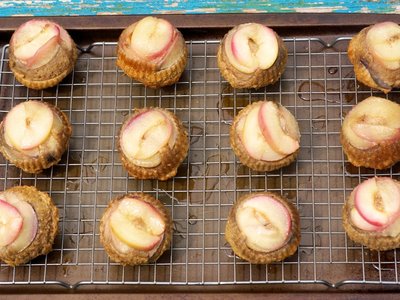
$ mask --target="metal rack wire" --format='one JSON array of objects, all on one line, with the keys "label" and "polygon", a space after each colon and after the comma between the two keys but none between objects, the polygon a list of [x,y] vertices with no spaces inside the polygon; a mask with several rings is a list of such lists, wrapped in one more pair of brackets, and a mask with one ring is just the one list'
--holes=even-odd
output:
[{"label": "metal rack wire", "polygon": [[[27,99],[39,99],[53,103],[69,115],[73,126],[73,133],[68,150],[59,164],[39,175],[27,174],[0,158],[0,188],[4,189],[18,184],[33,185],[50,194],[60,211],[59,233],[52,252],[23,266],[12,268],[0,263],[0,285],[16,285],[57,284],[69,288],[93,284],[137,284],[192,285],[277,283],[310,283],[336,287],[351,283],[399,284],[399,251],[372,252],[346,238],[341,223],[341,210],[344,200],[355,186],[364,178],[376,175],[376,171],[351,167],[343,155],[339,139],[342,118],[355,103],[372,94],[371,90],[358,86],[345,52],[349,38],[340,38],[329,44],[317,38],[289,38],[284,40],[289,51],[288,65],[280,81],[272,86],[259,90],[234,90],[221,78],[216,61],[217,40],[194,40],[188,42],[190,59],[182,78],[175,86],[154,90],[148,89],[126,77],[115,65],[116,56],[115,43],[96,43],[83,50],[72,74],[56,87],[42,91],[29,90],[18,83],[8,68],[8,46],[3,47],[0,64],[0,118],[12,107]],[[297,206],[300,212],[302,240],[297,253],[284,261],[264,266],[250,264],[234,256],[224,237],[224,228],[229,209],[237,198],[246,193],[265,190],[274,191],[284,195]],[[171,248],[156,263],[135,267],[123,267],[109,261],[99,241],[98,228],[102,212],[113,197],[132,191],[142,191],[154,195],[166,205],[174,218],[174,231]],[[190,134],[190,152],[175,177],[167,182],[131,179],[122,167],[115,145],[120,125],[133,108],[145,106],[161,106],[174,112],[183,122]],[[250,102],[261,100],[266,97],[281,102],[297,117],[301,131],[301,150],[295,163],[278,171],[267,173],[250,171],[236,159],[229,145],[229,127],[234,115]],[[378,173],[398,177],[400,168],[396,166],[389,170]],[[400,100],[399,92],[393,92],[387,96],[393,100]]]}]

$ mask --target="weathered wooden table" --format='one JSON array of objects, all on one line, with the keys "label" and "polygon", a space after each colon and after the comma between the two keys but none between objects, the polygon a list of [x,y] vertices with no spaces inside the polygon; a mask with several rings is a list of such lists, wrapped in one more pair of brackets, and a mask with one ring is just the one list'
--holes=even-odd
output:
[{"label": "weathered wooden table", "polygon": [[396,14],[400,13],[400,2],[396,0],[377,1],[371,0],[343,0],[339,1],[335,0],[258,0],[227,0],[223,1],[217,0],[196,0],[147,0],[135,1],[129,0],[115,1],[107,0],[103,1],[93,0],[39,0],[31,1],[9,0],[4,0],[0,2],[0,16],[78,16],[106,15],[155,14],[202,14],[225,13],[291,13],[295,12],[300,13],[310,12],[317,13],[379,13]]}]

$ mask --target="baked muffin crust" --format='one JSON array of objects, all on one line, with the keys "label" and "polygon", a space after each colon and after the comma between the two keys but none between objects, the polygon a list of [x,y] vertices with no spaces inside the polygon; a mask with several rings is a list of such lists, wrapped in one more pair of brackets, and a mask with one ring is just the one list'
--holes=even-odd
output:
[{"label": "baked muffin crust", "polygon": [[52,250],[52,246],[58,230],[58,223],[59,217],[57,208],[52,201],[48,194],[42,192],[31,186],[15,186],[1,193],[0,198],[4,198],[15,197],[21,201],[27,202],[33,208],[37,218],[38,226],[35,237],[29,245],[21,251],[19,251],[12,247],[12,244],[4,247],[0,247],[0,259],[11,266],[17,266],[25,263],[35,258],[40,255],[44,255],[48,253]]},{"label": "baked muffin crust", "polygon": [[[111,260],[122,264],[123,265],[136,265],[143,264],[155,261],[169,248],[171,240],[172,230],[172,222],[168,212],[160,201],[149,195],[142,193],[131,193],[115,198],[110,202],[101,219],[100,224],[100,240]],[[137,249],[128,245],[116,236],[110,224],[110,219],[121,203],[127,199],[132,199],[143,202],[153,208],[164,223],[164,230],[160,240],[152,248],[145,250],[141,249]],[[132,224],[142,224],[143,221],[137,221],[131,220]]]},{"label": "baked muffin crust", "polygon": [[[300,220],[296,208],[283,197],[271,192],[258,193],[246,194],[239,198],[230,211],[226,225],[225,234],[226,239],[231,246],[235,254],[245,260],[255,264],[265,264],[281,260],[295,253],[300,242]],[[264,251],[256,250],[249,246],[248,239],[249,238],[245,233],[241,231],[237,221],[238,210],[240,210],[247,201],[258,197],[270,198],[282,205],[287,212],[290,219],[290,230],[286,236],[284,244],[277,249],[270,251]],[[270,225],[268,221],[268,217],[272,217],[276,211],[265,217],[267,220],[264,226],[268,229]],[[253,229],[254,234],[262,230]]]}]

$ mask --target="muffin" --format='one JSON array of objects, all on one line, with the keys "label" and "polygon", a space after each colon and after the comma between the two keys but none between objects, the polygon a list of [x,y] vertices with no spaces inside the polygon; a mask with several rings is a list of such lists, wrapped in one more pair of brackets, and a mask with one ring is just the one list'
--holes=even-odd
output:
[{"label": "muffin", "polygon": [[344,228],[349,238],[356,242],[366,246],[373,250],[388,250],[400,247],[400,182],[388,177],[375,177],[364,181],[353,190],[343,207],[342,215]]},{"label": "muffin", "polygon": [[243,164],[252,169],[258,171],[272,171],[288,165],[295,160],[300,146],[300,134],[297,122],[293,115],[284,106],[272,101],[259,101],[251,104],[242,109],[234,119],[230,131],[230,140],[231,146],[236,155]]},{"label": "muffin", "polygon": [[295,253],[300,242],[300,224],[298,212],[294,206],[281,196],[270,192],[263,192],[244,195],[235,203],[230,212],[228,218],[225,231],[225,237],[236,255],[245,260],[255,264],[265,264],[281,260]]},{"label": "muffin", "polygon": [[143,264],[155,261],[169,248],[171,239],[172,229],[172,222],[168,213],[162,203],[158,200],[149,195],[142,193],[132,193],[116,198],[110,202],[101,219],[100,224],[100,240],[111,260],[126,265],[134,265]]},{"label": "muffin", "polygon": [[42,192],[31,186],[17,186],[6,190],[0,194],[0,260],[12,266],[22,265],[40,255],[44,255],[48,253],[52,250],[52,245],[58,230],[58,211],[48,194]]},{"label": "muffin", "polygon": [[341,135],[341,142],[344,151],[350,163],[357,167],[363,167],[379,169],[385,169],[390,167],[400,160],[400,105],[392,101],[377,97],[370,97],[355,105],[345,117],[342,124]]},{"label": "muffin", "polygon": [[174,84],[178,81],[186,66],[188,51],[182,34],[170,23],[164,19],[153,17],[147,17],[137,22],[132,24],[123,31],[119,38],[117,50],[117,66],[121,68],[129,77],[142,83],[146,86],[153,88],[157,88]]},{"label": "muffin", "polygon": [[219,46],[217,55],[218,63],[222,76],[235,88],[258,88],[275,83],[281,76],[284,71],[287,61],[287,50],[281,38],[271,29],[261,24],[255,23],[245,23],[237,26],[230,30],[224,37]]},{"label": "muffin", "polygon": [[0,151],[6,159],[28,173],[38,173],[47,168],[59,162],[67,147],[72,130],[69,120],[63,112],[53,105],[45,102],[30,100],[17,105],[10,110],[0,124]]},{"label": "muffin", "polygon": [[354,65],[354,69],[357,80],[372,88],[380,90],[386,93],[390,92],[392,88],[400,87],[400,26],[392,22],[382,22],[362,29],[358,34],[354,36],[350,42],[348,50],[349,61]]},{"label": "muffin", "polygon": [[54,86],[63,80],[72,70],[77,59],[78,52],[74,42],[66,31],[59,25],[48,20],[40,19],[33,19],[21,25],[14,33],[11,38],[9,48],[9,65],[17,80],[28,88],[39,90]]},{"label": "muffin", "polygon": [[189,147],[187,134],[182,124],[174,114],[162,108],[143,108],[135,111],[123,124],[119,133],[118,148],[122,164],[127,170],[130,175],[137,179],[153,179],[166,180],[176,175],[179,166],[185,158]]}]

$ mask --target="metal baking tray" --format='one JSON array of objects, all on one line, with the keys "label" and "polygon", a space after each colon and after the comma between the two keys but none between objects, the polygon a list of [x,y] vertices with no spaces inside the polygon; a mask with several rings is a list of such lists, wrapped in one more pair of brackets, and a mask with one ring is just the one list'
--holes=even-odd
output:
[{"label": "metal baking tray", "polygon": [[[74,71],[56,87],[40,91],[29,90],[16,81],[8,66],[8,45],[2,46],[0,65],[0,119],[16,104],[29,99],[38,99],[55,104],[69,116],[74,129],[68,149],[59,164],[38,175],[26,174],[0,157],[0,190],[16,185],[33,185],[50,194],[60,211],[59,233],[56,238],[53,251],[22,266],[12,268],[0,262],[0,285],[9,287],[22,285],[33,286],[53,285],[73,289],[91,286],[132,285],[195,286],[277,284],[282,287],[292,286],[296,289],[308,284],[319,287],[341,288],[346,285],[358,287],[371,284],[380,287],[400,285],[400,250],[373,252],[347,238],[341,223],[341,210],[345,199],[360,181],[376,175],[400,176],[399,165],[384,171],[356,168],[350,165],[343,154],[339,139],[342,118],[357,102],[371,95],[386,97],[400,102],[400,91],[394,91],[386,95],[361,86],[357,82],[346,52],[349,36],[321,37],[284,37],[288,52],[288,63],[282,78],[275,84],[259,90],[235,90],[221,77],[215,58],[220,39],[186,38],[189,51],[189,61],[180,81],[173,86],[160,89],[149,89],[125,76],[116,66],[116,42],[97,42],[83,46]],[[227,215],[233,203],[243,194],[266,190],[282,194],[295,204],[301,215],[301,242],[297,252],[283,261],[266,265],[252,265],[235,256],[223,237]],[[133,191],[140,191],[154,195],[166,205],[174,220],[174,230],[171,248],[155,263],[134,267],[124,267],[109,261],[99,241],[99,219],[111,198]],[[190,135],[190,148],[188,156],[173,179],[164,182],[155,180],[136,180],[129,177],[121,164],[116,146],[120,126],[133,109],[145,106],[160,106],[174,112],[182,121]],[[229,144],[229,128],[234,116],[249,103],[267,98],[278,101],[290,110],[298,120],[301,132],[301,149],[296,162],[280,170],[268,173],[252,171],[242,165],[235,156]]]}]

